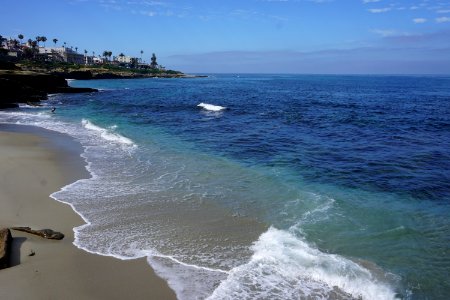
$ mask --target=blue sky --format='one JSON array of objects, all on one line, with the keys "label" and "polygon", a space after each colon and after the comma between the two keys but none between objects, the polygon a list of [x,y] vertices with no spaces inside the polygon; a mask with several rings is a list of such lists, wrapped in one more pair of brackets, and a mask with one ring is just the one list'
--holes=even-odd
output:
[{"label": "blue sky", "polygon": [[159,64],[186,72],[302,73],[377,74],[435,74],[450,73],[450,0],[239,0],[197,0],[189,1],[167,0],[25,0],[19,1],[2,1],[2,21],[0,35],[15,37],[21,32],[27,38],[43,35],[47,37],[47,46],[55,38],[82,51],[101,53],[105,50],[139,57],[142,49],[144,60],[149,61],[151,53],[156,53]]}]

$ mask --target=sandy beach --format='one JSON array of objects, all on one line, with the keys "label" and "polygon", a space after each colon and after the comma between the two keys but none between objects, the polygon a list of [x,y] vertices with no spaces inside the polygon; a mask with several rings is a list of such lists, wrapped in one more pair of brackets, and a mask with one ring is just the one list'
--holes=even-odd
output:
[{"label": "sandy beach", "polygon": [[[83,220],[67,205],[50,198],[49,195],[66,185],[79,179],[89,177],[84,160],[79,156],[82,150],[80,144],[65,135],[34,127],[15,125],[0,124],[0,227],[27,226],[37,229],[50,228],[65,234],[65,238],[60,241],[46,240],[36,236],[12,230],[13,241],[12,267],[0,271],[0,299],[176,299],[175,294],[162,279],[156,276],[144,259],[123,261],[118,259],[91,254],[76,248],[72,243],[74,239],[73,228],[83,224]],[[35,255],[29,256],[32,251]]]}]

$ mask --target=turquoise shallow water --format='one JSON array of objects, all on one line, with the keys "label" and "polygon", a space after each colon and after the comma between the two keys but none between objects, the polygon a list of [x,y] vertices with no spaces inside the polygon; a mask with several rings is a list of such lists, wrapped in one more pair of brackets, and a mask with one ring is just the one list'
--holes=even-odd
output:
[{"label": "turquoise shallow water", "polygon": [[[180,298],[243,299],[353,298],[376,299],[447,299],[450,295],[448,277],[450,269],[449,247],[450,153],[450,77],[387,76],[212,75],[203,79],[161,79],[72,81],[71,85],[101,88],[97,94],[53,95],[43,108],[23,107],[15,111],[1,112],[0,118],[6,122],[36,125],[70,134],[82,143],[92,178],[75,183],[54,194],[54,198],[68,203],[85,218],[87,225],[75,229],[77,246],[91,252],[127,259],[146,256],[159,275],[166,279]],[[215,112],[198,106],[202,102],[226,108]],[[56,115],[49,112],[51,106],[57,107]],[[117,236],[126,237],[123,242],[118,242]]]}]

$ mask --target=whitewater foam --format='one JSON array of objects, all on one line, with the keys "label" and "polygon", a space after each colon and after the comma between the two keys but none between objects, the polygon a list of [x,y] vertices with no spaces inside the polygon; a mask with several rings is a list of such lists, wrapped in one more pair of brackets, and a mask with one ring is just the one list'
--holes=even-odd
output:
[{"label": "whitewater foam", "polygon": [[205,103],[201,103],[197,105],[197,106],[209,111],[219,111],[226,110],[227,108],[222,106],[214,105]]},{"label": "whitewater foam", "polygon": [[118,127],[115,125],[111,126],[107,129],[101,127],[94,124],[88,120],[84,119],[82,121],[82,125],[87,129],[98,133],[101,138],[108,141],[117,143],[136,147],[136,144],[130,139],[119,134],[114,132],[114,130]]},{"label": "whitewater foam", "polygon": [[396,299],[395,292],[387,283],[381,282],[372,275],[370,271],[346,258],[336,255],[324,253],[309,245],[303,240],[286,231],[276,229],[272,227],[262,235],[252,247],[254,253],[249,262],[231,270],[227,279],[223,281],[208,299],[210,300],[217,299],[296,299],[308,297],[316,299],[342,298],[379,299]]}]

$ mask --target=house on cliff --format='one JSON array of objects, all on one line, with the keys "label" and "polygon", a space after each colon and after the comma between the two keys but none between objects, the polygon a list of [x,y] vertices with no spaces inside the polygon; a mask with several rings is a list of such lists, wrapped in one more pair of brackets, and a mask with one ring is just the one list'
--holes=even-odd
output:
[{"label": "house on cliff", "polygon": [[78,64],[84,64],[85,62],[85,56],[81,54],[78,53],[70,48],[64,47],[39,47],[39,55],[46,57],[50,60],[55,61],[61,61],[69,63]]}]

